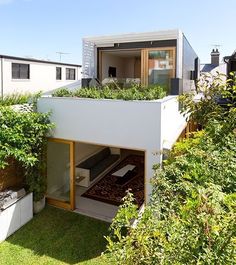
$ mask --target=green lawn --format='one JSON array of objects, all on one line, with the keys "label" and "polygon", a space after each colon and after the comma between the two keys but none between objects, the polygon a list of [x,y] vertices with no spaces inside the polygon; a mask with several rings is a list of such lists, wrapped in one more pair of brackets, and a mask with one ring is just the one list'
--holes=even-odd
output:
[{"label": "green lawn", "polygon": [[0,264],[9,265],[21,264],[28,265],[39,264],[52,265],[56,264],[60,265],[65,264],[97,264],[109,264],[100,257],[101,252],[105,250],[106,241],[104,237],[108,232],[109,223],[100,221],[74,213],[47,206],[42,212],[35,216],[32,220],[4,242],[0,244]]}]

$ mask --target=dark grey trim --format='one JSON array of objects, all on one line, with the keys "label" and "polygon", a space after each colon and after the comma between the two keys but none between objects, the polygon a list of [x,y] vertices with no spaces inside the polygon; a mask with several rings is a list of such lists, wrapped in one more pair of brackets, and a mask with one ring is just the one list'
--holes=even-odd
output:
[{"label": "dark grey trim", "polygon": [[23,61],[32,62],[44,63],[49,64],[62,65],[76,67],[82,67],[82,65],[72,64],[59,62],[49,61],[35,59],[29,58],[25,58],[12,56],[4,55],[0,55],[0,58],[8,59],[19,60]]},{"label": "dark grey trim", "polygon": [[173,40],[163,40],[155,41],[156,40],[151,41],[137,42],[118,43],[114,43],[114,46],[108,47],[97,47],[98,51],[101,50],[111,50],[122,49],[126,49],[145,48],[149,48],[168,47],[176,47],[177,45],[177,40],[175,39],[171,39]]}]

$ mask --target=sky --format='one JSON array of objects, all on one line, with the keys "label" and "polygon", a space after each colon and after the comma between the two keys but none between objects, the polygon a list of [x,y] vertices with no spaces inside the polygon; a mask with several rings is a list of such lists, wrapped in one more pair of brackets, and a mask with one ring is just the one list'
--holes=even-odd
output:
[{"label": "sky", "polygon": [[71,0],[0,0],[0,54],[3,54],[22,57],[32,57],[40,59],[49,59],[53,61],[59,61],[59,52],[68,53],[61,56],[61,61],[76,64],[82,64],[82,38],[88,36],[108,35],[135,32],[143,32],[173,29],[181,29],[200,59],[201,63],[210,63],[210,53],[215,44],[220,45],[219,49],[221,54],[221,60],[223,56],[231,55],[236,48],[235,20],[236,0],[146,0]]}]

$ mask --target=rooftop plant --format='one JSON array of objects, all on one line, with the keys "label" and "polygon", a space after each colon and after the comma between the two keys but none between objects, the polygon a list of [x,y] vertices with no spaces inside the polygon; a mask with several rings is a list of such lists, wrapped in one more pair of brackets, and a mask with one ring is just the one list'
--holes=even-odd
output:
[{"label": "rooftop plant", "polygon": [[53,96],[58,97],[78,97],[82,98],[105,99],[111,99],[134,100],[153,100],[162,98],[166,96],[166,91],[163,87],[155,85],[151,86],[145,87],[138,85],[134,85],[128,88],[120,88],[117,86],[106,86],[100,87],[82,88],[71,91],[66,88],[64,88],[60,89],[53,93]]}]

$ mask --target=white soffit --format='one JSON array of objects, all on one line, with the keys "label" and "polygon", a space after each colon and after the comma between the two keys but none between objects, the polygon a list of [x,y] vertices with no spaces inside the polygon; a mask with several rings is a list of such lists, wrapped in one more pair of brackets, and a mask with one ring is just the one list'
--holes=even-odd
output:
[{"label": "white soffit", "polygon": [[174,39],[178,39],[179,37],[182,33],[180,30],[176,29],[173,30],[157,31],[152,32],[134,33],[125,34],[117,35],[101,36],[95,37],[87,37],[83,38],[83,41],[87,41],[92,42],[98,47],[110,47],[114,45],[114,43],[123,43],[132,42],[153,41],[163,40]]}]

